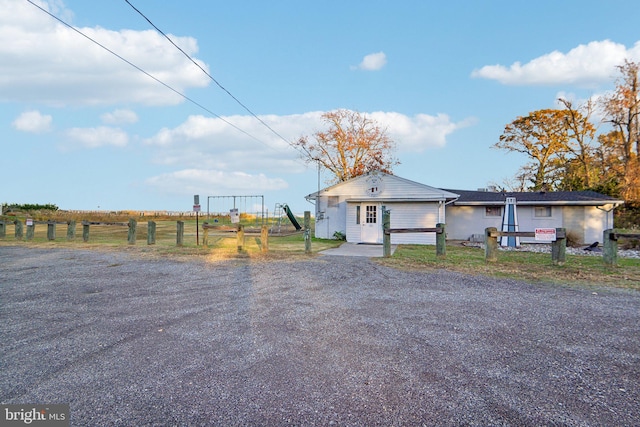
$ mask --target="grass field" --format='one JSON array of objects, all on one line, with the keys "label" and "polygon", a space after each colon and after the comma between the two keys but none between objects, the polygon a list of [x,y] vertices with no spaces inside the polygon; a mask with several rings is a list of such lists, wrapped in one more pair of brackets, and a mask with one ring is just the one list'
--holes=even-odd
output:
[{"label": "grass field", "polygon": [[640,290],[640,259],[618,258],[618,267],[605,267],[601,256],[591,256],[567,255],[565,266],[553,265],[550,254],[544,253],[509,251],[499,251],[497,263],[489,263],[485,261],[483,249],[448,244],[446,259],[436,259],[435,246],[403,245],[397,249],[392,258],[379,260],[382,264],[397,268],[428,271],[439,269],[446,269],[468,274],[477,274],[495,277],[511,278],[528,281],[564,284],[578,284],[592,286],[613,286]]},{"label": "grass field", "polygon": [[[36,224],[33,240],[25,241],[26,226],[23,239],[17,241],[14,236],[14,226],[10,222],[6,228],[6,236],[0,239],[0,245],[25,245],[49,247],[67,247],[108,250],[127,250],[148,256],[203,257],[212,261],[232,258],[262,260],[303,259],[325,249],[339,246],[343,242],[311,238],[311,255],[305,254],[304,235],[291,229],[280,236],[270,236],[268,253],[263,253],[259,229],[248,223],[243,250],[239,252],[236,234],[231,232],[210,233],[207,247],[202,245],[202,229],[198,233],[200,245],[196,243],[196,218],[184,219],[184,245],[176,246],[177,224],[176,219],[156,219],[156,244],[147,245],[147,219],[138,219],[135,245],[128,245],[128,227],[124,225],[91,225],[88,243],[83,241],[81,220],[76,218],[76,238],[72,241],[67,241],[67,224],[56,224],[55,241],[47,240],[47,224]],[[401,245],[392,257],[375,261],[392,268],[428,271],[442,269],[457,271],[463,273],[553,283],[622,287],[640,290],[640,260],[619,258],[617,267],[605,267],[601,257],[576,256],[568,255],[565,266],[553,265],[550,254],[523,252],[500,251],[498,263],[486,263],[482,249],[448,244],[446,259],[436,259],[434,246]],[[128,218],[110,218],[109,222],[126,222]],[[93,221],[106,219],[84,218]],[[56,218],[59,222],[64,218]]]}]

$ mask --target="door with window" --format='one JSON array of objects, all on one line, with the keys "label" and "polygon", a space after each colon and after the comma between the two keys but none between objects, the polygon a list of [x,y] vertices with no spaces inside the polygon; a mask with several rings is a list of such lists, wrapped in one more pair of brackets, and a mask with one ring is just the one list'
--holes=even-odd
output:
[{"label": "door with window", "polygon": [[363,243],[381,243],[381,224],[382,220],[378,204],[363,203],[360,208],[361,241]]}]

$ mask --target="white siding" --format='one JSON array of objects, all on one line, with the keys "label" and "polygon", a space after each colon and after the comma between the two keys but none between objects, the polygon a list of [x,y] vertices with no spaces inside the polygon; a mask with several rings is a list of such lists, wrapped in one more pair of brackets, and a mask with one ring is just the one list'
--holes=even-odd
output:
[{"label": "white siding", "polygon": [[[444,208],[438,216],[440,202],[456,196],[443,190],[421,184],[392,175],[381,174],[382,183],[382,190],[379,194],[373,195],[367,192],[367,176],[358,177],[320,191],[316,201],[317,206],[315,232],[316,237],[331,239],[337,230],[345,234],[348,242],[361,242],[361,225],[357,224],[356,217],[356,207],[363,203],[379,205],[395,206],[398,219],[394,220],[392,214],[392,226],[398,222],[397,228],[428,227],[434,227],[437,222],[444,222]],[[413,234],[392,236],[392,242],[425,243],[431,244],[435,243],[435,235]],[[338,206],[330,206],[329,197],[337,197],[339,201]],[[417,199],[421,201],[400,202],[400,200]],[[378,215],[381,228],[381,211]],[[380,231],[380,242],[383,235]]]},{"label": "white siding", "polygon": [[[425,202],[421,203],[388,203],[386,208],[390,210],[391,228],[428,228],[435,227],[440,220],[439,209],[439,203],[435,202],[432,203]],[[391,244],[424,244],[435,245],[436,241],[435,233],[392,233],[391,238]]]},{"label": "white siding", "polygon": [[357,223],[356,218],[357,206],[360,206],[360,203],[348,203],[346,210],[346,237],[348,242],[357,243],[361,242],[361,225]]},{"label": "white siding", "polygon": [[[317,207],[315,229],[315,236],[318,238],[332,239],[335,232],[346,233],[346,216],[345,218],[346,203],[344,197],[338,196],[337,203],[329,203],[329,196],[322,196],[317,199]],[[322,213],[322,219],[318,219],[320,213]]]},{"label": "white siding", "polygon": [[484,236],[484,230],[489,227],[495,227],[499,229],[501,227],[502,217],[489,217],[485,215],[485,206],[454,206],[450,205],[446,207],[446,229],[447,239],[452,240],[470,240],[472,235],[476,234]]}]

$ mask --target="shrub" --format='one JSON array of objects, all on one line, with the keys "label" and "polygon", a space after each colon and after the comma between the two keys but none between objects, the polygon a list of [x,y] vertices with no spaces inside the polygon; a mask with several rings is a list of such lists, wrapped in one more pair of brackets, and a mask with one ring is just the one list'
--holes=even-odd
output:
[{"label": "shrub", "polygon": [[43,210],[52,211],[56,211],[59,209],[57,205],[53,204],[12,204],[7,207],[7,211],[11,212],[20,211],[24,212],[25,211],[38,211]]},{"label": "shrub", "polygon": [[333,238],[336,240],[346,241],[346,235],[340,231],[336,231],[335,233],[334,231]]}]

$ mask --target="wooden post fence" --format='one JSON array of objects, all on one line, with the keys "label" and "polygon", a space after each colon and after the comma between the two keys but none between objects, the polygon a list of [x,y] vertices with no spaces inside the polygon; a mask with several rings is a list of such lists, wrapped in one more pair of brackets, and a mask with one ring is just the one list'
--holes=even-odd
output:
[{"label": "wooden post fence", "polygon": [[603,231],[603,261],[606,266],[616,266],[618,257],[618,238],[640,238],[640,233],[624,233],[618,232],[614,229],[608,229]]},{"label": "wooden post fence", "polygon": [[[488,262],[496,262],[498,259],[498,238],[503,236],[512,237],[535,237],[535,232],[513,231],[499,231],[494,227],[485,228],[485,260]],[[566,261],[566,232],[565,228],[556,228],[556,240],[551,242],[552,244],[552,260],[555,265],[564,265]]]},{"label": "wooden post fence", "polygon": [[67,224],[67,241],[71,241],[75,240],[76,226],[76,221],[74,220],[69,220]]},{"label": "wooden post fence", "polygon": [[240,224],[239,223],[237,230],[237,248],[238,252],[242,252],[244,250],[245,242],[245,236],[244,225]]},{"label": "wooden post fence", "polygon": [[268,252],[269,248],[268,235],[269,237],[269,230],[267,225],[262,225],[261,230],[261,251],[264,253]]},{"label": "wooden post fence", "polygon": [[128,244],[133,245],[135,245],[136,241],[137,221],[133,219],[129,219],[129,221],[128,228],[129,226],[128,235]]},{"label": "wooden post fence", "polygon": [[310,255],[311,251],[311,241],[310,234],[311,230],[310,223],[310,211],[305,211],[304,214],[304,233],[305,253]]},{"label": "wooden post fence", "polygon": [[56,234],[56,223],[52,221],[48,221],[50,222],[47,222],[47,238],[50,242],[51,241],[55,240]]},{"label": "wooden post fence", "polygon": [[177,246],[183,246],[184,242],[184,221],[177,221],[177,229],[176,242]]},{"label": "wooden post fence", "polygon": [[26,222],[26,229],[27,227],[26,234],[26,240],[29,241],[33,240],[35,233],[35,222],[31,219],[27,219]]},{"label": "wooden post fence", "polygon": [[148,221],[147,243],[149,245],[154,245],[156,242],[156,223],[153,221]]},{"label": "wooden post fence", "polygon": [[390,211],[385,208],[386,207],[382,206],[383,243],[383,257],[391,257],[391,234],[396,233],[436,233],[436,257],[442,259],[446,257],[446,230],[444,222],[436,224],[436,227],[426,228],[390,228]]},{"label": "wooden post fence", "polygon": [[390,210],[386,209],[386,205],[381,207],[382,213],[383,240],[383,257],[391,257],[391,235],[389,231],[390,227]]},{"label": "wooden post fence", "polygon": [[15,238],[18,240],[22,240],[23,238],[23,225],[21,221],[16,220],[15,222],[14,220],[15,228]]},{"label": "wooden post fence", "polygon": [[83,240],[85,243],[89,241],[90,231],[90,222],[86,221],[83,221],[82,224],[83,230],[82,234]]},{"label": "wooden post fence", "polygon": [[6,236],[6,221],[2,220],[4,221],[0,221],[0,238],[5,238]]}]

